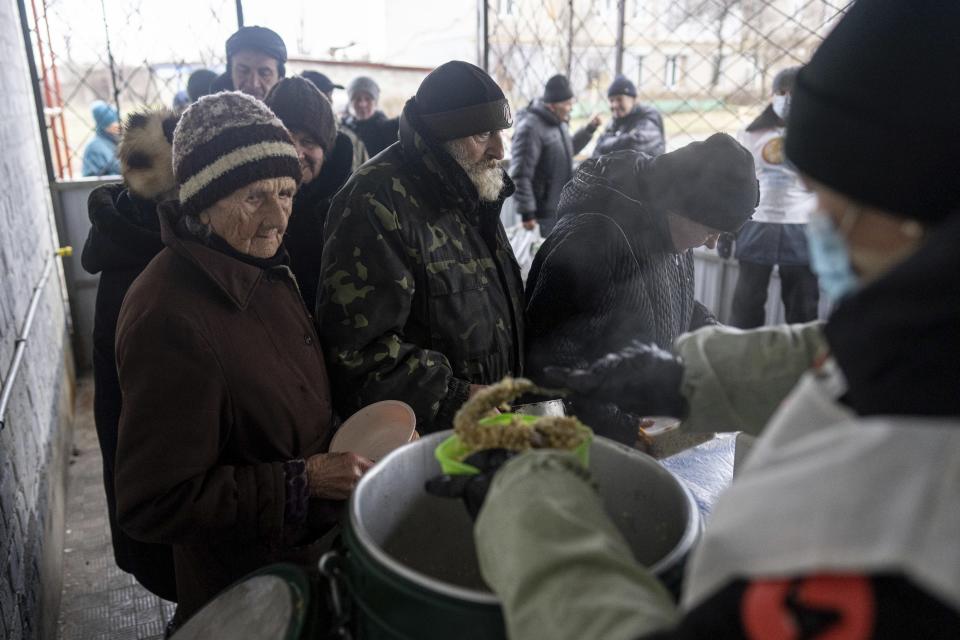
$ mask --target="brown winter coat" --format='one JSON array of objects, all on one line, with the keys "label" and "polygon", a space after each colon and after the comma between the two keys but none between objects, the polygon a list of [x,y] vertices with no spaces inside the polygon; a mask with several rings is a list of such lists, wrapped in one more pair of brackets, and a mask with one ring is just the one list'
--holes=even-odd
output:
[{"label": "brown winter coat", "polygon": [[169,202],[161,212],[162,238],[165,246],[133,284],[125,298],[118,321],[116,353],[123,400],[116,468],[116,483],[119,523],[131,536],[144,541],[173,544],[181,620],[185,618],[235,580],[265,564],[286,560],[306,565],[316,561],[318,528],[283,526],[286,489],[283,462],[326,451],[332,420],[329,383],[316,332],[287,267],[257,268],[173,232],[176,206]]}]

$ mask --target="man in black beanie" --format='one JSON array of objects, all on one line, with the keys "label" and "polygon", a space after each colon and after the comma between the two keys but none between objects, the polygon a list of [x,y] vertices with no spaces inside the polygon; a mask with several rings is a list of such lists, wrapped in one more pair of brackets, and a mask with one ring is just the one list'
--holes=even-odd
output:
[{"label": "man in black beanie", "polygon": [[[679,335],[717,321],[694,297],[694,265],[692,248],[705,245],[712,248],[721,232],[734,232],[749,218],[759,198],[752,155],[727,134],[717,134],[656,158],[634,151],[621,151],[584,162],[562,192],[558,213],[562,218],[536,254],[527,283],[527,376],[541,383],[545,367],[580,367],[635,341],[654,344],[668,350]],[[631,445],[638,439],[639,416],[623,412],[614,405],[586,401],[575,403],[574,412],[598,433]],[[657,415],[677,415],[675,406],[661,406]]]},{"label": "man in black beanie", "polygon": [[227,69],[225,73],[214,81],[212,87],[215,91],[232,90],[241,91],[262,100],[273,86],[285,75],[285,64],[287,60],[287,50],[281,37],[270,29],[258,26],[242,27],[226,40]]},{"label": "man in black beanie", "polygon": [[599,138],[593,152],[593,158],[616,151],[631,150],[642,152],[652,156],[661,155],[665,150],[665,138],[663,121],[660,114],[654,107],[639,103],[637,89],[633,82],[623,75],[618,75],[608,88],[607,94],[613,120]]},{"label": "man in black beanie", "polygon": [[512,141],[510,174],[518,188],[514,198],[525,228],[532,229],[539,223],[541,234],[546,238],[556,222],[556,209],[562,188],[572,177],[574,156],[588,144],[600,123],[599,117],[595,117],[571,137],[568,128],[569,117],[574,103],[574,95],[568,79],[562,75],[554,75],[547,81],[543,95],[518,115],[518,123]]},{"label": "man in black beanie", "polygon": [[334,198],[326,225],[317,313],[339,414],[347,415],[372,402],[387,399],[403,400],[415,409],[419,430],[427,432],[450,428],[454,414],[473,392],[508,375],[521,375],[523,368],[523,293],[519,269],[499,219],[502,203],[515,189],[499,164],[503,156],[502,131],[512,126],[511,109],[500,88],[483,70],[467,62],[452,61],[438,67],[423,80],[415,96],[407,102],[400,119],[399,140],[361,168]]},{"label": "man in black beanie", "polygon": [[284,240],[284,244],[290,257],[290,267],[296,277],[304,302],[309,310],[314,310],[319,279],[324,224],[332,198],[345,183],[353,171],[354,146],[348,136],[338,130],[331,104],[315,85],[303,77],[281,79],[268,93],[265,103],[283,123],[290,133],[301,164],[302,180],[295,197]]}]

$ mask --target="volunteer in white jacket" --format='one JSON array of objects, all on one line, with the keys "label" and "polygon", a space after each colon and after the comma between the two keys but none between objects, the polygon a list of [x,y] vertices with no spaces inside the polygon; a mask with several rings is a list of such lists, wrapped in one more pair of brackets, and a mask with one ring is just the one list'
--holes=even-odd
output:
[{"label": "volunteer in white jacket", "polygon": [[810,215],[816,208],[816,197],[803,183],[796,170],[784,155],[784,143],[792,90],[799,66],[781,70],[773,79],[773,100],[761,114],[738,135],[738,141],[753,153],[760,190],[760,202],[751,220],[742,227],[737,236],[735,257],[739,260],[739,275],[733,299],[731,325],[742,328],[760,327],[765,323],[765,306],[770,277],[774,266],[778,269],[786,323],[808,322],[817,318],[819,295],[816,277],[811,270],[805,229]]}]

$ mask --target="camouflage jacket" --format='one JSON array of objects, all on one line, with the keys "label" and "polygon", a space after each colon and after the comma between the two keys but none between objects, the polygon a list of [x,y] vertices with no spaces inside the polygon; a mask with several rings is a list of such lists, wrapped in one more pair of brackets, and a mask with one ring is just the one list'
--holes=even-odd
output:
[{"label": "camouflage jacket", "polygon": [[481,202],[467,175],[442,148],[420,135],[415,102],[410,101],[401,118],[399,141],[359,169],[332,201],[325,232],[317,312],[338,410],[344,417],[375,400],[400,399],[414,407],[421,432],[450,428],[454,413],[466,399],[469,384],[490,384],[508,374],[519,375],[523,367],[523,290],[519,269],[499,219],[502,201],[515,190],[509,178],[498,202]]}]

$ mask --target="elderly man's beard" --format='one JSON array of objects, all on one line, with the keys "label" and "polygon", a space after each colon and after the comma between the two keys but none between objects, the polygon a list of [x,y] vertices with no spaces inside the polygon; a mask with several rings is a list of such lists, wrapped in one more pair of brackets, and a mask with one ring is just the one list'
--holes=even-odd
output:
[{"label": "elderly man's beard", "polygon": [[496,201],[504,187],[504,174],[496,160],[484,157],[478,161],[471,163],[464,145],[460,140],[453,140],[444,145],[446,149],[462,168],[476,188],[480,199],[486,201]]}]

